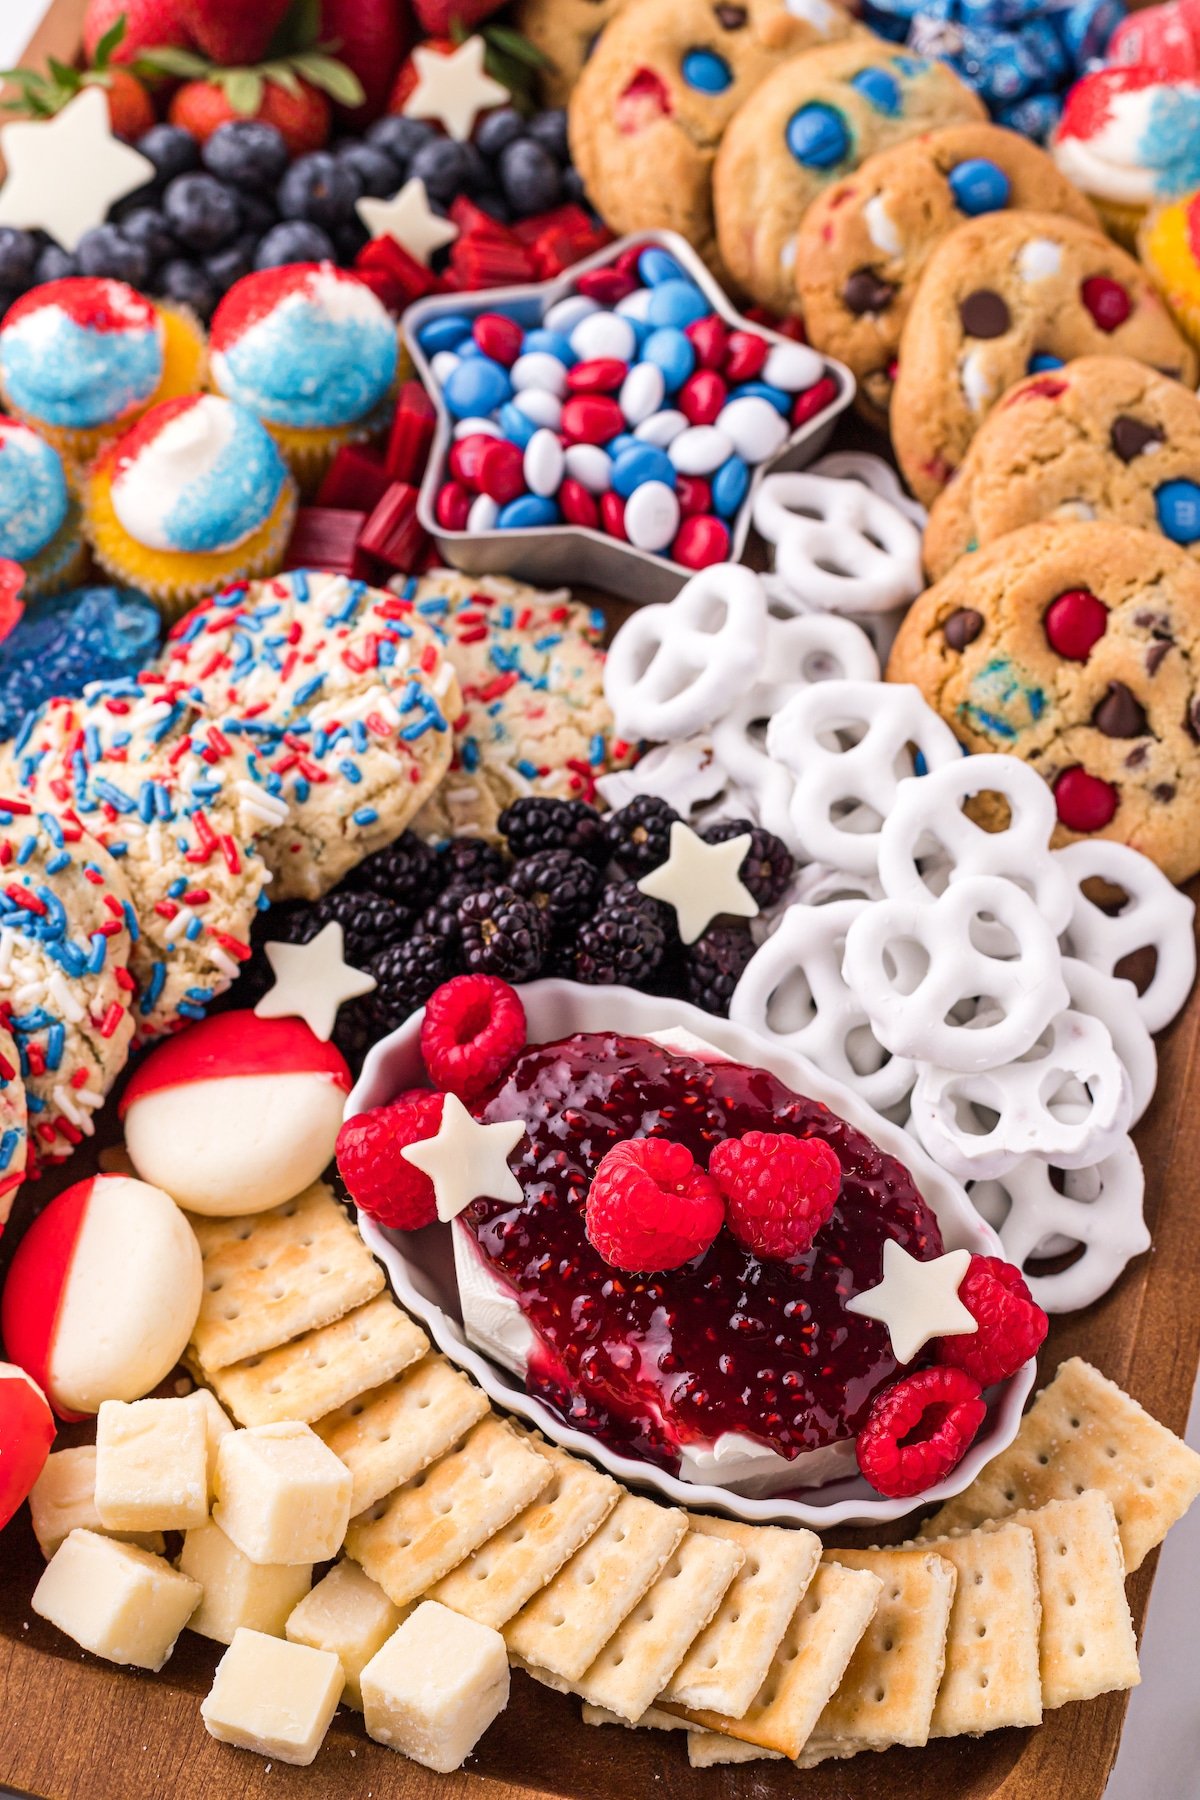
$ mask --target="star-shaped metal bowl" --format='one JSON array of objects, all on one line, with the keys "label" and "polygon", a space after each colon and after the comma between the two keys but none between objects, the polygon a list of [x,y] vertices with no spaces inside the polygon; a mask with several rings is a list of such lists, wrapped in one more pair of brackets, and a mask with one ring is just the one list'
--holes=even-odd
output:
[{"label": "star-shaped metal bowl", "polygon": [[[418,518],[448,564],[474,576],[500,573],[542,584],[585,583],[634,601],[669,601],[695,572],[661,554],[646,551],[599,530],[566,523],[547,527],[482,531],[448,531],[437,522],[435,507],[438,492],[448,477],[447,460],[455,427],[419,338],[423,329],[438,318],[458,314],[470,319],[483,312],[504,312],[526,328],[539,327],[546,310],[575,291],[580,274],[610,266],[630,248],[661,247],[672,255],[729,327],[761,336],[774,345],[791,341],[740,315],[688,243],[675,233],[650,231],[626,236],[548,282],[434,297],[413,304],[404,314],[404,333],[412,358],[437,412],[437,429],[418,501]],[[779,453],[756,467],[747,496],[731,523],[730,560],[741,560],[750,530],[753,501],[760,481],[769,473],[802,467],[821,454],[839,414],[851,404],[856,382],[847,367],[824,356],[824,372],[838,384],[836,398],[791,433]]]}]

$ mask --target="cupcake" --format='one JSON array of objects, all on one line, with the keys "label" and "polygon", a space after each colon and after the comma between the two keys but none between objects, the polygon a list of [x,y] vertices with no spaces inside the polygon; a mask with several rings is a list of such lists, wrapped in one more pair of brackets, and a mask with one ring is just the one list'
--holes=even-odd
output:
[{"label": "cupcake", "polygon": [[1181,329],[1193,344],[1200,348],[1200,190],[1185,198],[1169,202],[1148,213],[1138,232],[1138,252],[1143,263]]},{"label": "cupcake", "polygon": [[218,587],[238,579],[264,576],[278,570],[295,516],[297,491],[275,443],[251,412],[222,397],[209,394],[186,396],[159,404],[101,452],[86,476],[84,495],[85,527],[98,563],[115,579],[145,591],[168,617],[174,617]]},{"label": "cupcake", "polygon": [[6,312],[0,334],[0,387],[13,414],[38,428],[67,458],[80,463],[89,461],[104,440],[126,429],[152,404],[199,390],[206,373],[206,353],[202,330],[188,312],[151,302],[121,281],[81,277],[48,282],[31,290]]},{"label": "cupcake", "polygon": [[15,420],[0,416],[0,557],[22,565],[25,573],[23,596],[27,601],[62,591],[80,578],[86,559],[79,504],[71,494],[60,454],[31,428]]},{"label": "cupcake", "polygon": [[300,263],[252,273],[233,285],[218,307],[211,322],[211,375],[216,390],[253,412],[273,435],[306,494],[314,492],[338,447],[380,430],[387,422],[388,401],[396,382],[399,350],[395,322],[370,289],[354,275],[329,263]]},{"label": "cupcake", "polygon": [[1126,247],[1133,250],[1139,226],[1149,207],[1200,187],[1200,83],[1167,81],[1159,69],[1139,66],[1100,69],[1083,77],[1072,87],[1050,146],[1059,168],[1091,199],[1108,230]]}]

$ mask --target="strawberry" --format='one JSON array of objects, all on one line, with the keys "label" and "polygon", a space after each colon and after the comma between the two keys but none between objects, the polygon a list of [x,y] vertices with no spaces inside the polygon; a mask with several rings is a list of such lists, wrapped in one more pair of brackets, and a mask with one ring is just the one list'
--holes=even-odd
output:
[{"label": "strawberry", "polygon": [[273,125],[280,131],[293,157],[321,148],[329,138],[333,111],[325,94],[302,80],[295,95],[276,83],[264,82],[256,103],[248,108],[236,105],[226,85],[214,80],[196,79],[178,89],[171,102],[168,115],[171,123],[184,127],[203,142],[221,125],[236,118],[253,117]]},{"label": "strawberry", "polygon": [[[419,78],[413,57],[408,55],[398,69],[387,100],[386,111],[393,114],[402,113],[406,102],[418,84]],[[421,50],[444,56],[452,55],[459,47],[457,43],[448,37],[432,37],[420,44]]]},{"label": "strawberry", "polygon": [[20,68],[6,73],[20,95],[19,105],[34,118],[51,118],[86,86],[100,86],[106,91],[111,125],[115,135],[133,141],[155,123],[155,107],[142,81],[128,68],[112,66],[114,57],[125,45],[125,20],[119,17],[96,42],[93,66],[82,70],[49,58],[46,72]]},{"label": "strawberry", "polygon": [[463,34],[471,32],[484,20],[499,10],[505,0],[412,0],[418,22],[429,36],[448,36],[453,30]]},{"label": "strawberry", "polygon": [[123,18],[124,27],[118,42],[110,53],[110,61],[121,63],[131,62],[146,49],[155,46],[191,47],[191,38],[180,17],[177,0],[88,0],[83,27],[83,49],[86,62],[94,66],[101,42]]},{"label": "strawberry", "polygon": [[320,0],[320,38],[330,46],[336,56],[358,77],[364,92],[363,102],[357,107],[339,106],[338,111],[354,125],[375,118],[385,110],[389,91],[413,31],[406,0]]},{"label": "strawberry", "polygon": [[175,0],[177,14],[195,46],[215,62],[225,67],[255,64],[264,58],[291,5],[291,0],[231,0]]}]

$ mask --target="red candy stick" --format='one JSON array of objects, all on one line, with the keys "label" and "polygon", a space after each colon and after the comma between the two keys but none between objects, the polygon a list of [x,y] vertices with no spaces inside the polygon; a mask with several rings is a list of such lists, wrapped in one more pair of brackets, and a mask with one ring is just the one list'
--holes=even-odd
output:
[{"label": "red candy stick", "polygon": [[317,502],[322,507],[349,509],[372,508],[387,489],[390,479],[385,463],[377,451],[365,444],[347,444],[338,449],[318,491]]},{"label": "red candy stick", "polygon": [[409,380],[401,384],[389,437],[385,461],[389,475],[394,479],[417,483],[424,472],[436,426],[436,412],[429,397],[419,381]]}]

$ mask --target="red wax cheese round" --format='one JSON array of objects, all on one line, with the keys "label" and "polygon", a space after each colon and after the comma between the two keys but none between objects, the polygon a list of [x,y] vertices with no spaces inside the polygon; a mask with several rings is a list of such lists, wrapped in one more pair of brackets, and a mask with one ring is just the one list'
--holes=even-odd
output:
[{"label": "red wax cheese round", "polygon": [[97,1175],[64,1191],[34,1221],[15,1253],[0,1302],[0,1326],[9,1355],[41,1385],[56,1413],[68,1418],[95,1413],[105,1399],[132,1401],[150,1392],[173,1368],[188,1341],[200,1307],[203,1271],[198,1243],[184,1215],[166,1193],[143,1182],[119,1175]]},{"label": "red wax cheese round", "polygon": [[0,1528],[7,1524],[29,1493],[45,1463],[55,1436],[55,1424],[51,1408],[37,1383],[22,1369],[12,1364],[0,1362]]},{"label": "red wax cheese round", "polygon": [[249,1011],[230,1011],[201,1021],[157,1047],[137,1069],[119,1105],[129,1155],[139,1175],[166,1191],[187,1210],[207,1215],[230,1216],[267,1210],[297,1195],[320,1175],[333,1157],[351,1077],[347,1063],[333,1045],[323,1042],[298,1018],[264,1019]]}]

